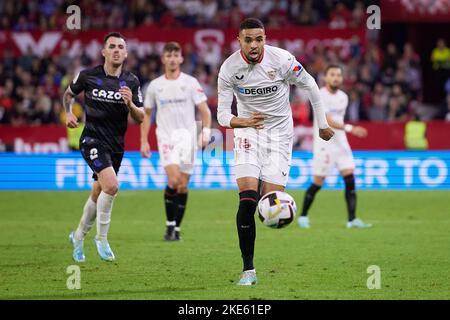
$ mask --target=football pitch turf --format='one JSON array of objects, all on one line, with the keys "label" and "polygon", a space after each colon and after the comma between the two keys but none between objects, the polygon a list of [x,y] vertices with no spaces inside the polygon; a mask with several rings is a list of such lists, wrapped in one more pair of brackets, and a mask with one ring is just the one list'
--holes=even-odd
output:
[{"label": "football pitch turf", "polygon": [[[81,290],[68,290],[66,282],[71,275],[66,269],[73,264],[68,235],[78,224],[88,192],[0,192],[0,299],[269,299],[450,299],[450,228],[449,191],[359,191],[358,196],[358,211],[363,220],[374,225],[370,230],[345,229],[346,209],[342,191],[321,191],[317,196],[310,215],[312,228],[308,230],[299,229],[295,221],[284,229],[275,230],[263,226],[256,216],[257,232],[255,262],[259,283],[251,287],[241,287],[236,285],[242,267],[236,232],[235,217],[238,201],[237,191],[212,191],[194,190],[190,192],[180,242],[163,242],[165,218],[162,191],[121,191],[114,204],[109,240],[117,259],[114,263],[100,262],[93,243],[95,225],[85,242],[86,263],[80,264]],[[366,283],[371,275],[366,269],[374,264],[380,268],[381,288],[369,290]],[[290,190],[300,209],[304,190]]]}]

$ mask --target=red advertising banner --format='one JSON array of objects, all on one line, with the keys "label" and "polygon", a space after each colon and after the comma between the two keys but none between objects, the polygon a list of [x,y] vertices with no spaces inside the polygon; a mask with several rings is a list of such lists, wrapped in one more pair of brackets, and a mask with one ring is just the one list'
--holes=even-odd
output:
[{"label": "red advertising banner", "polygon": [[383,22],[443,22],[450,23],[450,0],[381,0],[381,18]]},{"label": "red advertising banner", "polygon": [[[216,52],[220,55],[225,46],[231,46],[232,50],[238,50],[238,43],[236,39],[238,31],[233,29],[164,29],[157,27],[142,27],[129,31],[125,30],[121,31],[127,39],[128,49],[137,53],[141,57],[154,52],[160,53],[166,41],[177,41],[184,46],[190,44],[200,53],[205,52]],[[41,56],[47,52],[51,54],[59,53],[62,46],[66,47],[70,56],[77,56],[85,48],[89,56],[93,58],[97,57],[103,45],[103,38],[108,31],[100,31],[96,30],[85,32],[81,31],[75,32],[18,32],[0,31],[0,49],[2,53],[6,49],[11,49],[15,55],[22,55],[31,47],[34,54]],[[294,27],[287,29],[266,29],[268,44],[282,47],[293,53],[300,49],[306,52],[312,52],[316,46],[320,44],[326,48],[332,46],[342,55],[348,54],[351,45],[348,40],[357,35],[364,47],[365,40],[365,28],[355,29],[331,30],[326,27]]]},{"label": "red advertising banner", "polygon": [[[47,126],[31,127],[27,126],[21,127],[15,127],[7,125],[0,125],[0,151],[6,151],[20,153],[58,153],[70,151],[67,136],[67,128],[60,126]],[[129,125],[125,139],[126,150],[131,151],[140,151],[140,127],[137,125]],[[149,142],[153,149],[157,150],[157,146],[155,132],[155,126],[152,126],[149,135]]]},{"label": "red advertising banner", "polygon": [[[0,128],[0,151],[8,151],[20,153],[57,153],[69,151],[67,136],[67,129],[63,127],[53,126],[29,127],[15,127],[2,125]],[[368,129],[369,134],[367,138],[363,139],[348,135],[349,141],[353,150],[405,150],[404,137],[404,123],[377,123],[365,122],[359,124]],[[450,150],[450,139],[448,139],[448,132],[450,132],[450,123],[436,121],[427,123],[427,129],[426,134],[429,145],[429,150]],[[134,124],[129,126],[126,136],[125,145],[127,151],[140,151],[140,130],[139,126]],[[152,150],[157,150],[157,145],[155,135],[155,126],[152,126],[149,136],[149,139]],[[311,130],[303,130],[310,132],[302,137],[304,139],[312,139],[311,132]],[[224,142],[226,137],[232,137],[232,133],[226,136],[224,127],[222,130]],[[230,143],[224,143],[230,151],[232,149],[232,139]]]},{"label": "red advertising banner", "polygon": [[14,127],[6,125],[2,125],[0,128],[0,150],[21,153],[56,153],[69,151],[67,136],[67,131],[65,127],[51,126],[27,127],[29,126],[21,127]]}]

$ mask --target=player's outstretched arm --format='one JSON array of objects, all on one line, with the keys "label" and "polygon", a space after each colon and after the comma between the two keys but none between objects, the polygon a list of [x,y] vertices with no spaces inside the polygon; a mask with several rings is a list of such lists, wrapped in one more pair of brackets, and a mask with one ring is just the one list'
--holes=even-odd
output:
[{"label": "player's outstretched arm", "polygon": [[140,142],[141,140],[140,147],[141,155],[146,158],[150,158],[151,152],[150,146],[148,140],[148,135],[150,130],[151,124],[151,113],[153,109],[147,108],[145,110],[144,118],[141,124],[140,125]]},{"label": "player's outstretched arm", "polygon": [[346,131],[350,129],[350,133],[360,138],[364,138],[367,137],[368,133],[367,129],[363,127],[359,126],[355,126],[349,125],[351,126],[351,130],[350,127]]},{"label": "player's outstretched arm", "polygon": [[353,125],[341,123],[334,120],[331,114],[327,113],[326,112],[326,117],[329,124],[333,129],[343,130],[348,133],[350,133],[360,138],[365,138],[368,134],[366,129],[364,127]]},{"label": "player's outstretched arm", "polygon": [[72,107],[74,100],[75,94],[73,94],[69,86],[64,93],[63,98],[63,106],[65,110],[66,118],[66,126],[70,128],[75,128],[79,126],[78,120],[76,116],[72,113]]},{"label": "player's outstretched arm", "polygon": [[327,120],[324,109],[323,109],[320,95],[320,91],[313,77],[303,68],[295,71],[301,74],[292,74],[291,70],[291,77],[292,81],[296,86],[305,90],[308,94],[309,99],[313,109],[314,116],[317,122],[319,129],[319,136],[323,139],[327,141],[331,139],[334,134],[334,132],[330,127]]},{"label": "player's outstretched arm", "polygon": [[201,135],[199,143],[200,146],[203,147],[207,146],[210,140],[211,136],[211,112],[208,106],[206,101],[205,101],[198,104],[197,107],[200,113],[202,121],[202,126],[203,126]]}]

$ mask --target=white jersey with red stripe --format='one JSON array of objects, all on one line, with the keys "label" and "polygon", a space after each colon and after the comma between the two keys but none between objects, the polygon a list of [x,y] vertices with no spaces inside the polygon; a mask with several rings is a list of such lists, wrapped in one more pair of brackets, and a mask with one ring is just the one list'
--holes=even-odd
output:
[{"label": "white jersey with red stripe", "polygon": [[[234,117],[231,112],[231,106],[234,94],[237,100],[237,112],[239,117],[250,117],[253,112],[260,112],[266,115],[265,128],[269,129],[292,130],[292,115],[289,100],[290,85],[293,84],[306,90],[309,94],[311,102],[315,111],[321,108],[320,98],[317,85],[314,80],[292,54],[281,48],[265,45],[259,61],[255,63],[250,63],[240,50],[229,56],[221,66],[218,78],[218,121],[222,126],[230,127],[230,121]],[[323,111],[318,112],[321,128],[328,127]]]},{"label": "white jersey with red stripe", "polygon": [[265,45],[259,61],[255,63],[250,63],[241,51],[237,51],[225,60],[220,69],[218,80],[218,120],[220,125],[231,128],[231,121],[234,116],[231,111],[233,96],[236,96],[238,117],[249,118],[255,112],[260,112],[266,116],[264,123],[264,129],[256,129],[251,127],[234,129],[235,143],[235,168],[236,178],[253,177],[277,185],[285,186],[288,179],[292,153],[293,127],[292,113],[289,101],[289,92],[291,83],[306,90],[309,94],[315,113],[319,119],[322,128],[328,127],[324,113],[321,107],[319,90],[314,80],[292,54],[283,49]]},{"label": "white jersey with red stripe", "polygon": [[[250,117],[253,112],[260,112],[266,115],[265,128],[270,129],[277,127],[286,127],[289,123],[292,116],[289,100],[289,82],[286,80],[289,69],[295,62],[295,58],[284,50],[266,45],[260,59],[260,62],[255,64],[249,63],[240,50],[231,55],[223,64],[219,73],[219,113],[223,111],[226,107],[231,108],[232,92],[236,96],[237,102],[237,111],[239,117]],[[226,91],[226,87],[232,87],[232,91],[230,90]]]}]

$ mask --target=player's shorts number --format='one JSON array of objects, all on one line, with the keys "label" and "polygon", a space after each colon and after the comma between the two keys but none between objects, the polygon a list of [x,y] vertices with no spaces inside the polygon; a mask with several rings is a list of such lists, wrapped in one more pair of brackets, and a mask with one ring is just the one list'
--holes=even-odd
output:
[{"label": "player's shorts number", "polygon": [[94,148],[90,149],[90,159],[93,160],[97,159],[98,157],[98,152],[97,148]]},{"label": "player's shorts number", "polygon": [[251,146],[249,139],[247,138],[238,137],[237,140],[237,149],[241,149],[248,150],[252,147]]}]

